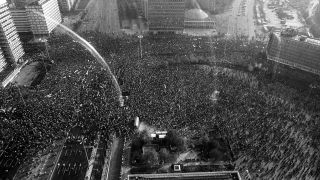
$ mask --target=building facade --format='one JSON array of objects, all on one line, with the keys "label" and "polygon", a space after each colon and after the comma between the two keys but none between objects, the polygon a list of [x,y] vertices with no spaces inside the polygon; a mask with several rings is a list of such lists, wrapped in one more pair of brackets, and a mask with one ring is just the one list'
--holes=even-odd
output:
[{"label": "building facade", "polygon": [[267,47],[267,52],[266,50],[268,60],[274,61],[283,64],[305,71],[315,74],[320,75],[320,40],[315,40],[315,39],[296,37],[298,38],[284,37],[275,33],[271,33],[269,39]]},{"label": "building facade", "polygon": [[0,50],[0,72],[1,72],[6,68],[7,64],[6,60],[1,49]]},{"label": "building facade", "polygon": [[184,28],[184,24],[185,4],[185,0],[149,0],[148,3],[148,9],[147,16],[149,27],[149,31],[156,33],[161,32],[169,32],[182,33]]},{"label": "building facade", "polygon": [[17,9],[11,8],[13,9],[10,9],[11,14],[15,25],[18,33],[22,32],[20,33],[31,32],[31,25],[28,18],[27,14],[26,9]]},{"label": "building facade", "polygon": [[29,20],[31,26],[31,30],[34,35],[48,35],[53,31],[55,27],[57,27],[59,23],[61,23],[62,19],[57,0],[40,0],[31,3],[26,6],[26,10]]},{"label": "building facade", "polygon": [[3,52],[3,54],[7,62],[8,63],[15,64],[19,62],[24,54],[24,51],[22,47],[21,42],[19,37],[15,26],[7,3],[5,0],[0,0],[0,46]]}]

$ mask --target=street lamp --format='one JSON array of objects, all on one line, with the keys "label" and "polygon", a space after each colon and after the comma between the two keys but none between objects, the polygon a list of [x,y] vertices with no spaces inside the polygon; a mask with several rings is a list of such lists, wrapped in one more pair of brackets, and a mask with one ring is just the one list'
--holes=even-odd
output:
[{"label": "street lamp", "polygon": [[142,41],[143,35],[139,34],[141,35],[138,35],[140,47],[140,57],[142,60]]},{"label": "street lamp", "polygon": [[49,59],[50,60],[51,60],[48,49],[48,40],[44,38],[39,38],[39,41],[44,43],[45,47],[46,54]]},{"label": "street lamp", "polygon": [[[39,38],[39,41],[44,43],[45,45],[46,56],[50,59],[48,60],[51,60],[48,49],[47,45],[48,47],[48,43],[47,39],[41,38]],[[43,65],[47,74],[47,71],[48,73],[45,62],[44,61],[42,57],[42,59]]]}]

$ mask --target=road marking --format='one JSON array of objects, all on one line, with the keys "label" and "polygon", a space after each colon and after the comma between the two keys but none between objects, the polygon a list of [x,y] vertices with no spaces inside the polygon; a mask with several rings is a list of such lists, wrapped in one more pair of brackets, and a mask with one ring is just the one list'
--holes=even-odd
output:
[{"label": "road marking", "polygon": [[52,178],[58,163],[60,159],[60,157],[64,148],[64,145],[66,141],[66,138],[65,138],[62,144],[62,148],[60,152],[59,153],[59,157],[58,155],[57,160],[54,167],[52,172],[51,173],[49,180],[52,180]]}]

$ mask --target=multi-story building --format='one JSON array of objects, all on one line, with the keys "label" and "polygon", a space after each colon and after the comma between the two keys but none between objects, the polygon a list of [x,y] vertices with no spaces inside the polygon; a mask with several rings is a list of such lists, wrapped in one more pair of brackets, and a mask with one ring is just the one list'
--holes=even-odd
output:
[{"label": "multi-story building", "polygon": [[5,0],[0,0],[0,46],[3,52],[3,54],[7,62],[8,63],[15,64],[19,62],[24,54],[24,51],[22,47],[21,42],[19,37],[15,26],[7,3]]},{"label": "multi-story building", "polygon": [[26,10],[31,26],[31,30],[32,32],[35,36],[40,35],[49,35],[58,25],[62,20],[57,0],[38,0],[40,1],[35,1],[31,3],[30,3],[26,6]]},{"label": "multi-story building", "polygon": [[289,66],[295,68],[315,74],[320,75],[320,40],[299,36],[291,37],[280,35],[281,34],[271,33],[269,39],[268,45],[266,51],[268,60],[274,61],[278,63],[284,64]]},{"label": "multi-story building", "polygon": [[148,3],[148,13],[147,18],[148,16],[149,31],[156,33],[159,32],[169,32],[182,33],[184,28],[185,5],[185,0],[149,0]]},{"label": "multi-story building", "polygon": [[10,11],[15,25],[18,33],[22,33],[31,32],[31,25],[28,18],[27,14],[26,9],[21,9],[11,8]]}]

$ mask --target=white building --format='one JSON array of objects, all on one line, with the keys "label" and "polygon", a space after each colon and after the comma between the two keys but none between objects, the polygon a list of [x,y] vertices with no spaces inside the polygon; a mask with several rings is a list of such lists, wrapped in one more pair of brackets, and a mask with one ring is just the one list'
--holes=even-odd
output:
[{"label": "white building", "polygon": [[62,20],[57,0],[38,0],[40,1],[35,1],[30,3],[26,6],[26,10],[31,26],[31,30],[34,35],[49,35],[58,25]]},{"label": "white building", "polygon": [[[19,37],[15,26],[7,3],[5,0],[0,0],[0,46],[3,52],[3,54],[7,62],[5,63],[8,63],[15,64],[19,62],[24,54],[24,51],[22,47],[21,42]],[[1,66],[3,66],[3,60],[0,60],[2,65],[0,65]]]}]

